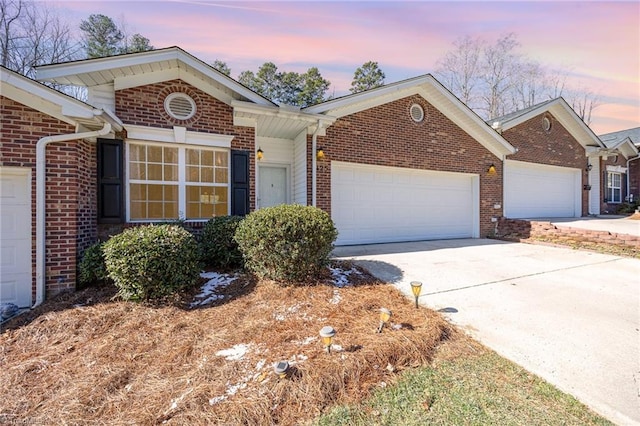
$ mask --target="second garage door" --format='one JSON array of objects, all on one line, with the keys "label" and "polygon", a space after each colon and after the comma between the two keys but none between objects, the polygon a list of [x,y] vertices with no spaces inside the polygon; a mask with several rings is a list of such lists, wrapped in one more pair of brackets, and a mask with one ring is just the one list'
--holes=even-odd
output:
[{"label": "second garage door", "polygon": [[511,218],[581,217],[581,171],[577,169],[508,160],[505,162],[504,181],[504,198],[505,216]]},{"label": "second garage door", "polygon": [[441,172],[337,162],[332,162],[331,179],[332,217],[339,232],[336,245],[356,244],[478,237],[479,216],[478,203],[478,176],[469,174]]}]

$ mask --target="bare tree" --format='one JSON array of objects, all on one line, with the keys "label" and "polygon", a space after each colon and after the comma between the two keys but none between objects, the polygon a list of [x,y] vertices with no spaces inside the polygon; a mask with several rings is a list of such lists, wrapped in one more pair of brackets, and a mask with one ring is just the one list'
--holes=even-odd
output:
[{"label": "bare tree", "polygon": [[485,119],[492,119],[511,112],[532,106],[544,101],[564,96],[580,117],[588,124],[592,111],[597,105],[597,95],[585,89],[570,89],[567,84],[568,76],[566,71],[553,70],[517,52],[520,45],[515,34],[511,33],[502,36],[493,43],[489,43],[483,39],[466,36],[455,41],[452,50],[446,53],[439,62],[435,74],[460,100]]},{"label": "bare tree", "polygon": [[46,4],[23,0],[0,0],[0,64],[19,73],[30,77],[34,76],[34,66],[71,60],[79,58],[80,46],[74,39],[70,28],[67,23],[63,21],[56,11]]}]

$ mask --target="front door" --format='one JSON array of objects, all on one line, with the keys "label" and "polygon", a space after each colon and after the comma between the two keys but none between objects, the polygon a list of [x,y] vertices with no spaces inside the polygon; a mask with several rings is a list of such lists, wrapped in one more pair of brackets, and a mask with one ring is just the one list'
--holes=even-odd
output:
[{"label": "front door", "polygon": [[287,167],[283,166],[260,166],[259,170],[258,207],[261,208],[274,206],[287,203]]}]

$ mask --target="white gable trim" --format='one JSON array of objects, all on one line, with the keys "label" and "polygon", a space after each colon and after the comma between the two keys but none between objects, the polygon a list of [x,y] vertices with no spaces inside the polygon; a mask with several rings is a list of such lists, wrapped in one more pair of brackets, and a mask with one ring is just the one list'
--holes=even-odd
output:
[{"label": "white gable trim", "polygon": [[168,129],[142,126],[126,125],[127,135],[127,139],[134,139],[138,140],[191,145],[226,148],[231,148],[231,142],[235,136],[229,135],[216,134],[188,131],[184,127],[176,126],[172,129]]}]

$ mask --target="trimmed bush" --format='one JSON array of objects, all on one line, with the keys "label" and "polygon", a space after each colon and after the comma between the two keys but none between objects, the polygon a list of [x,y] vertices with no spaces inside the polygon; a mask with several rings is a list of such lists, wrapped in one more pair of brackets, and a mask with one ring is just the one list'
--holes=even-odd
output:
[{"label": "trimmed bush", "polygon": [[171,295],[196,284],[199,277],[199,252],[197,243],[193,235],[181,227],[173,225],[147,225],[128,229],[108,240],[103,247],[105,262],[109,276],[119,289],[120,296],[127,300],[138,300],[155,299]]},{"label": "trimmed bush", "polygon": [[210,219],[203,228],[201,236],[201,249],[204,263],[214,268],[220,268],[224,269],[238,267],[242,265],[242,255],[239,250],[238,245],[234,238],[237,227],[243,218],[238,216],[222,216]]},{"label": "trimmed bush", "polygon": [[81,287],[85,287],[98,284],[103,284],[108,278],[103,252],[103,243],[98,242],[86,248],[79,266],[79,283]]},{"label": "trimmed bush", "polygon": [[337,236],[337,232],[331,219],[327,213],[315,207],[296,205],[281,205],[273,207],[260,209],[249,214],[238,226],[235,237],[244,258],[246,268],[261,278],[286,281],[299,281],[316,277],[324,267],[328,265],[334,242]]}]

